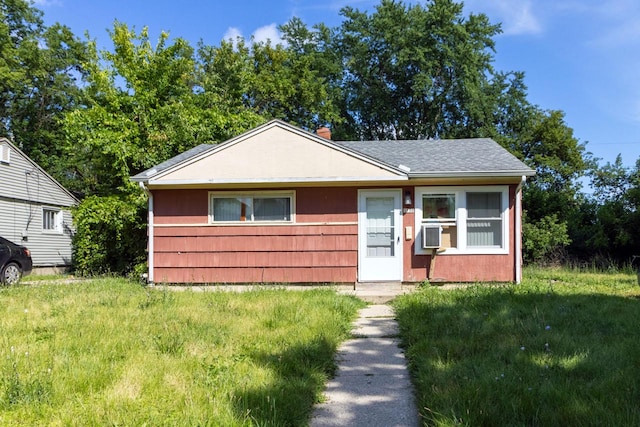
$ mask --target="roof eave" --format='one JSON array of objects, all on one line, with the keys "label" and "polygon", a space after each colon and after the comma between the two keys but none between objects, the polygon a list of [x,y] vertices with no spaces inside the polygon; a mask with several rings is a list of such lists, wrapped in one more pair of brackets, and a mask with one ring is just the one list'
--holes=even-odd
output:
[{"label": "roof eave", "polygon": [[225,179],[193,180],[150,180],[142,181],[145,185],[157,187],[166,186],[182,186],[204,185],[202,184],[213,185],[242,184],[252,185],[257,184],[297,184],[320,183],[330,183],[334,182],[347,183],[377,182],[398,181],[407,181],[409,178],[406,175],[402,176],[391,176],[377,177],[373,176],[359,177],[332,177],[320,178],[316,177],[310,178],[276,178],[266,179],[262,178],[252,179],[239,179],[235,180]]},{"label": "roof eave", "polygon": [[505,170],[501,171],[445,171],[423,172],[408,173],[409,179],[422,178],[477,178],[500,177],[515,177],[519,178],[523,176],[534,176],[536,171],[530,170]]}]

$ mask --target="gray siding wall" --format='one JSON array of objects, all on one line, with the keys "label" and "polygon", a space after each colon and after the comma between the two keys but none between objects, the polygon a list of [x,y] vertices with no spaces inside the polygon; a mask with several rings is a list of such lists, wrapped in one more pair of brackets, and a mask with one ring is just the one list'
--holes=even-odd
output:
[{"label": "gray siding wall", "polygon": [[[73,230],[70,209],[77,202],[58,183],[32,162],[22,153],[13,146],[9,146],[11,151],[10,163],[0,162],[0,236],[19,244],[27,246],[31,250],[34,266],[67,266],[71,264]],[[61,211],[62,225],[61,232],[43,231],[43,207]],[[0,139],[0,144],[6,144],[6,140]]]}]

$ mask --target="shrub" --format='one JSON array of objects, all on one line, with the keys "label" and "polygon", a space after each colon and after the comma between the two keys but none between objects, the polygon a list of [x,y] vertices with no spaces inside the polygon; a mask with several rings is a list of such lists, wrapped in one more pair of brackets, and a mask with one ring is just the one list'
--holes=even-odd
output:
[{"label": "shrub", "polygon": [[147,238],[146,233],[146,198],[141,195],[127,195],[125,196],[90,196],[83,200],[74,212],[74,220],[76,231],[74,238],[74,263],[77,273],[81,275],[116,274],[127,274],[134,270],[139,263],[144,263]]},{"label": "shrub", "polygon": [[534,223],[529,223],[525,221],[523,224],[523,250],[524,260],[528,263],[538,263],[552,260],[552,258],[563,250],[571,241],[568,235],[567,226],[566,222],[559,222],[556,214],[546,216]]}]

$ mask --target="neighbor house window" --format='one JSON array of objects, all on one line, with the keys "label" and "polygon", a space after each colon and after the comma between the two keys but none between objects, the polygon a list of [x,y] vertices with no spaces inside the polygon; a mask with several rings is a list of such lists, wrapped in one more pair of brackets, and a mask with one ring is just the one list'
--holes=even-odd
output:
[{"label": "neighbor house window", "polygon": [[0,144],[0,162],[5,163],[10,163],[10,148],[8,144]]},{"label": "neighbor house window", "polygon": [[42,223],[42,227],[43,231],[48,232],[58,233],[62,232],[62,212],[59,210],[48,208],[43,208]]},{"label": "neighbor house window", "polygon": [[278,192],[268,192],[264,193],[210,193],[210,219],[212,223],[223,223],[227,222],[231,223],[244,222],[292,222],[293,204],[293,192],[288,192],[284,193]]},{"label": "neighbor house window", "polygon": [[[468,253],[508,253],[508,186],[484,186],[482,187],[416,187],[416,242],[422,242],[421,234],[423,225],[436,224],[441,225],[441,248],[445,254]],[[420,246],[416,245],[416,253],[429,253]]]}]

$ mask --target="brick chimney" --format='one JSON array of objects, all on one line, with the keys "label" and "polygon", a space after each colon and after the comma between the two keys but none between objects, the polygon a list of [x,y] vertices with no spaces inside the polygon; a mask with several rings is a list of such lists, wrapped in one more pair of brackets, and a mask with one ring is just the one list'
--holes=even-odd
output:
[{"label": "brick chimney", "polygon": [[316,134],[321,137],[326,139],[331,140],[331,132],[329,128],[327,127],[321,127],[317,129]]}]

